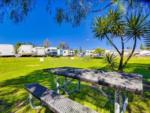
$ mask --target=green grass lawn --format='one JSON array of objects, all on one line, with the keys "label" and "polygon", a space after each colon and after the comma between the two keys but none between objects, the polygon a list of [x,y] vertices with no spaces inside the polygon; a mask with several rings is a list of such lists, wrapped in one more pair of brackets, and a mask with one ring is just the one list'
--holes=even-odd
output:
[{"label": "green grass lawn", "polygon": [[[109,70],[104,60],[102,59],[79,58],[72,59],[68,58],[45,58],[44,62],[40,62],[39,57],[34,57],[36,58],[0,58],[0,113],[51,113],[48,109],[43,107],[43,108],[39,110],[35,110],[31,109],[29,105],[27,100],[28,94],[24,87],[25,84],[37,82],[49,88],[49,89],[53,89],[55,88],[54,75],[50,73],[44,71],[43,69],[51,68],[52,67],[69,66],[96,69]],[[108,101],[108,99],[103,96],[95,90],[91,88],[89,84],[85,83],[82,83],[81,89],[80,93],[70,95],[70,98],[101,113],[112,113],[113,111],[113,104]],[[143,91],[145,92],[142,96],[131,94],[129,94],[129,100],[130,102],[128,106],[128,112],[131,113],[150,113],[150,92]],[[135,57],[131,59],[125,70],[128,73],[138,73],[143,75],[144,76],[144,80],[150,82],[150,57],[135,58]],[[72,88],[74,87],[76,82],[75,81],[73,85],[72,83]]]}]

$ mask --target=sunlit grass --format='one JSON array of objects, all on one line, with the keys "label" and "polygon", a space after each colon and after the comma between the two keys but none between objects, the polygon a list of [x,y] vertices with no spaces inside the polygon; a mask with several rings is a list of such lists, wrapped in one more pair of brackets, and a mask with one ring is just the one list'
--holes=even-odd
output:
[{"label": "sunlit grass", "polygon": [[[55,58],[47,57],[49,58],[44,58],[44,62],[40,62],[40,58],[36,57],[30,58],[0,58],[0,112],[5,113],[15,112],[22,113],[38,113],[36,112],[46,113],[50,112],[49,110],[43,107],[40,111],[34,110],[31,109],[27,101],[28,94],[24,88],[25,84],[37,82],[49,88],[49,89],[53,89],[55,88],[54,75],[43,70],[48,68],[55,67],[69,66],[85,68],[98,69],[107,70],[106,64],[104,60],[104,59],[81,58],[77,58],[77,57],[73,59],[66,57],[67,58],[60,57],[62,58]],[[107,98],[103,96],[99,93],[93,89],[86,83],[82,83],[81,89],[81,93],[75,94],[70,95],[70,98],[101,113],[109,113],[113,112],[113,104],[110,103]],[[129,73],[138,73],[143,75],[144,76],[144,80],[149,81],[150,81],[150,57],[134,58],[136,57],[132,58],[125,71]],[[144,98],[139,97],[141,96],[135,95],[131,95],[130,101],[128,109],[131,113],[149,113],[150,109],[150,95],[149,91],[144,93]],[[73,85],[72,83],[72,88],[74,87],[76,82],[75,81]]]}]

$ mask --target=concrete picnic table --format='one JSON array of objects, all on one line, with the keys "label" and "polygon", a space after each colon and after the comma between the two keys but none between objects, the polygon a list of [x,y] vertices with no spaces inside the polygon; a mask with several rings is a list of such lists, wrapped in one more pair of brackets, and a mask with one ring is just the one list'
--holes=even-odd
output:
[{"label": "concrete picnic table", "polygon": [[[75,79],[79,81],[79,85],[80,85],[80,81],[88,82],[94,84],[109,87],[113,88],[115,91],[115,96],[114,94],[115,99],[114,101],[115,111],[113,112],[118,113],[123,113],[127,110],[126,109],[128,102],[128,97],[126,96],[124,97],[123,102],[124,103],[120,104],[121,91],[127,91],[135,93],[140,94],[143,92],[143,81],[142,83],[143,78],[141,75],[137,74],[130,74],[115,72],[105,72],[98,70],[86,69],[70,67],[60,67],[58,68],[51,68],[48,70],[52,73],[53,73],[58,76],[63,76],[69,78]],[[59,89],[60,85],[57,81],[57,86]],[[59,91],[58,92],[59,94]]]}]

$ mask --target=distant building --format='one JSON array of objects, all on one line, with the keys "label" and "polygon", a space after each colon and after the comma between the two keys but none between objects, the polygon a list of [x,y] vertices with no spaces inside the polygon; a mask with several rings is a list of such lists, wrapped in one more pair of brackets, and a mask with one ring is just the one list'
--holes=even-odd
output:
[{"label": "distant building", "polygon": [[105,50],[105,54],[110,53],[110,54],[119,55],[117,51],[111,50]]},{"label": "distant building", "polygon": [[95,50],[86,50],[85,52],[85,56],[93,56]]},{"label": "distant building", "polygon": [[139,54],[141,56],[150,56],[150,50],[141,50]]},{"label": "distant building", "polygon": [[21,45],[18,49],[18,54],[21,56],[32,56],[33,54],[33,45]]},{"label": "distant building", "polygon": [[[136,56],[150,56],[150,50],[135,50],[133,55]],[[124,55],[127,56],[129,56],[130,55],[132,50],[130,49],[125,49],[124,51]],[[107,53],[111,53],[112,54],[113,53],[115,55],[119,55],[118,52],[111,50],[107,50],[106,49],[105,54]]]},{"label": "distant building", "polygon": [[[135,50],[133,55],[136,56],[150,56],[150,50]],[[131,50],[127,49],[129,50],[124,50],[124,54],[125,56],[129,56],[130,55],[132,50],[130,49]]]},{"label": "distant building", "polygon": [[0,56],[15,56],[15,49],[13,45],[9,44],[0,44]]},{"label": "distant building", "polygon": [[33,50],[33,55],[36,56],[45,56],[46,55],[45,48],[43,47],[34,47]]}]

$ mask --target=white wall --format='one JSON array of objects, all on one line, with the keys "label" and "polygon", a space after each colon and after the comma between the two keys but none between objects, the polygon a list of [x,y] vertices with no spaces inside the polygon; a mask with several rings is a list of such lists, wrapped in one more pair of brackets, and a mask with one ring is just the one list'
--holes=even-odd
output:
[{"label": "white wall", "polygon": [[34,49],[33,47],[34,56],[45,56],[46,55],[45,48],[43,47],[35,47]]},{"label": "white wall", "polygon": [[18,54],[22,56],[25,55],[33,55],[33,46],[31,45],[21,45],[18,50]]},{"label": "white wall", "polygon": [[0,56],[15,56],[15,49],[13,45],[9,44],[0,44]]},{"label": "white wall", "polygon": [[63,56],[69,56],[69,50],[63,50]]}]

